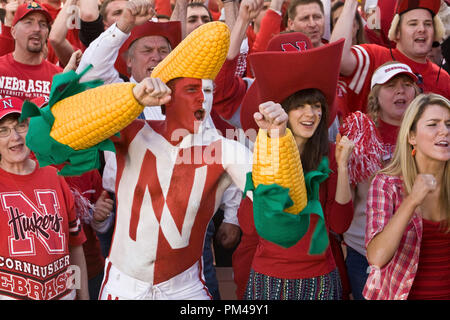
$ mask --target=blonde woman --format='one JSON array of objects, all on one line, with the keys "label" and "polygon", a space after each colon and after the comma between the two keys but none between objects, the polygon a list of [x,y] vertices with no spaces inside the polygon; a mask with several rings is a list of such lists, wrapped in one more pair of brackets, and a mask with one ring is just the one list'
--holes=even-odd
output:
[{"label": "blonde woman", "polygon": [[443,97],[435,94],[421,95],[416,97],[405,112],[392,162],[377,174],[371,184],[368,195],[366,236],[367,256],[371,269],[363,294],[368,299],[450,299],[450,170],[449,166],[450,154],[450,101]]}]

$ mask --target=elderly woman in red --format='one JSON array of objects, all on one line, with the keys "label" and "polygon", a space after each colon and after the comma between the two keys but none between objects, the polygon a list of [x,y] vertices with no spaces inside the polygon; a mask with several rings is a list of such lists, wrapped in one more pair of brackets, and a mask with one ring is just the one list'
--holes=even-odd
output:
[{"label": "elderly woman in red", "polygon": [[[39,167],[38,162],[29,158],[30,150],[25,144],[25,137],[28,131],[28,120],[19,121],[23,101],[14,97],[0,99],[0,243],[0,300],[13,299],[39,300],[60,299],[89,299],[85,259],[82,244],[86,239],[74,208],[74,199],[64,179],[56,175],[56,169],[51,167]],[[79,272],[71,276],[71,265],[77,265]],[[71,277],[76,280],[75,286],[71,286]]]},{"label": "elderly woman in red", "polygon": [[443,97],[435,94],[419,95],[406,110],[399,133],[393,160],[390,164],[376,175],[369,190],[367,206],[367,223],[366,236],[367,256],[371,269],[363,294],[368,299],[450,299],[450,169],[449,165],[450,155],[450,101]]}]

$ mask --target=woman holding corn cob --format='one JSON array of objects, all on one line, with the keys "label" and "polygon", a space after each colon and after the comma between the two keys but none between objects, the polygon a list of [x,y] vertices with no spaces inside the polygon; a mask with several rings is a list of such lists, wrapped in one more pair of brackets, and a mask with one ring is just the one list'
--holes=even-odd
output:
[{"label": "woman holding corn cob", "polygon": [[[254,227],[260,237],[255,252],[244,298],[252,299],[316,299],[325,300],[342,298],[342,288],[339,274],[329,241],[329,232],[342,233],[350,224],[353,212],[347,166],[354,144],[345,136],[338,142],[336,148],[328,142],[328,119],[329,107],[333,104],[337,82],[339,61],[343,43],[340,41],[320,48],[298,52],[272,52],[256,53],[249,56],[249,60],[256,79],[253,85],[258,92],[254,97],[261,97],[253,103],[268,100],[279,102],[288,115],[288,127],[292,132],[301,157],[307,191],[307,204],[305,208],[290,217],[278,214],[269,204],[261,206],[255,196],[253,201]],[[314,62],[321,61],[321,67],[329,75],[325,78]],[[240,225],[243,230],[252,233],[251,227]],[[296,234],[286,243],[286,233]],[[241,211],[240,214],[251,215],[251,211]],[[243,113],[249,106],[243,105]],[[284,234],[280,242],[280,234]],[[258,186],[254,192],[258,193]]]},{"label": "woman holding corn cob", "polygon": [[[31,299],[36,300],[59,299],[89,299],[86,263],[82,245],[86,239],[75,211],[74,200],[70,190],[63,178],[57,176],[55,167],[39,167],[36,161],[29,159],[30,151],[25,144],[25,136],[28,130],[28,120],[18,121],[22,107],[22,100],[13,97],[0,100],[0,213],[0,242],[0,276],[3,280],[0,286],[0,299]],[[76,291],[70,284],[71,264],[79,267],[76,277],[80,280],[77,284],[82,286]]]}]

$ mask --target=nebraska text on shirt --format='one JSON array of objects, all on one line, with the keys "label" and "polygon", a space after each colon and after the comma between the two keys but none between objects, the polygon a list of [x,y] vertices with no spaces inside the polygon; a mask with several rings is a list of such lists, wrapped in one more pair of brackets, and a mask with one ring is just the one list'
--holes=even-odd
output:
[{"label": "nebraska text on shirt", "polygon": [[19,91],[25,93],[37,93],[50,94],[50,88],[51,82],[49,81],[28,79],[18,79],[17,77],[1,76],[0,79],[0,94],[7,94],[3,91]]}]

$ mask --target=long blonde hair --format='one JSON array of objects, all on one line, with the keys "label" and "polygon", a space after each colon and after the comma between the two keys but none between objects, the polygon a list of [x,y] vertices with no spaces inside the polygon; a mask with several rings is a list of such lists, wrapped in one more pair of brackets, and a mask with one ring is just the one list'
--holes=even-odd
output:
[{"label": "long blonde hair", "polygon": [[[404,113],[403,120],[398,135],[395,151],[391,162],[383,169],[379,172],[390,175],[402,176],[407,194],[411,193],[414,182],[418,174],[417,165],[411,153],[412,147],[409,142],[410,134],[415,132],[417,123],[428,106],[433,105],[438,105],[450,110],[450,101],[441,95],[430,93],[432,94],[421,94],[414,99]],[[450,160],[447,160],[442,178],[441,189],[439,197],[440,206],[446,214],[446,227],[448,233],[450,230],[450,171],[449,164]]]}]

